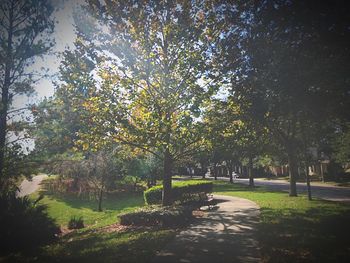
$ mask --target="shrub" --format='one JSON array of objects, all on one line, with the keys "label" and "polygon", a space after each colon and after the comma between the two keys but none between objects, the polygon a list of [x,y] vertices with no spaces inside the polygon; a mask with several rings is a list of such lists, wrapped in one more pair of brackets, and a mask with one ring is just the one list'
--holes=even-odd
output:
[{"label": "shrub", "polygon": [[152,226],[182,226],[188,223],[193,218],[192,213],[193,208],[186,206],[178,206],[176,207],[150,207],[142,208],[134,212],[129,213],[120,215],[120,223],[123,225]]},{"label": "shrub", "polygon": [[[208,193],[212,192],[213,186],[213,182],[207,181],[191,180],[193,181],[187,181],[177,182],[173,183],[172,189],[172,193],[173,201],[182,203],[190,201],[194,201],[198,199],[198,193]],[[162,200],[162,194],[163,186],[154,186],[144,192],[144,198],[146,203],[150,205],[153,204],[160,204]]]},{"label": "shrub", "polygon": [[163,187],[159,185],[158,186],[154,186],[145,191],[144,192],[144,199],[146,203],[150,205],[154,204],[158,204],[161,203],[162,199],[162,191]]},{"label": "shrub", "polygon": [[83,218],[81,217],[77,218],[74,216],[72,217],[71,217],[68,223],[68,229],[80,229],[85,227],[84,224]]},{"label": "shrub", "polygon": [[26,248],[30,248],[44,244],[54,240],[60,231],[59,227],[55,224],[54,220],[48,217],[45,206],[37,204],[39,199],[33,203],[28,197],[16,197],[14,193],[10,194],[0,194],[0,242],[2,245],[0,249],[3,252],[18,251]]}]

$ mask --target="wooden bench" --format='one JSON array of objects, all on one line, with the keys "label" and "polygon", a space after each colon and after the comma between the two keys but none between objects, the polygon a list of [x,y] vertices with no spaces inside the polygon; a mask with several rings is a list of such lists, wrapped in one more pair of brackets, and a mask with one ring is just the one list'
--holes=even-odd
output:
[{"label": "wooden bench", "polygon": [[214,207],[215,203],[214,205],[214,199],[212,194],[202,193],[199,194],[200,202],[201,202],[203,206],[208,206],[208,208],[209,210]]}]

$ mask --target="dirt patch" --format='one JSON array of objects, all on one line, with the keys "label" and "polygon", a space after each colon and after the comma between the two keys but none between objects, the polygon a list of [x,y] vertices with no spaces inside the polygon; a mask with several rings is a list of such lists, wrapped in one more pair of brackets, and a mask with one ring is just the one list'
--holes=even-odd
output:
[{"label": "dirt patch", "polygon": [[192,213],[192,215],[196,218],[201,218],[205,216],[205,212],[200,210],[194,210]]},{"label": "dirt patch", "polygon": [[[90,232],[104,232],[108,233],[115,232],[120,232],[129,230],[129,229],[133,227],[129,226],[125,226],[118,224],[114,224],[110,225],[94,229],[88,229],[88,226],[85,227],[86,230]],[[75,229],[69,229],[66,227],[61,226],[61,232],[59,236],[62,237],[69,234],[77,230]]]},{"label": "dirt patch", "polygon": [[108,233],[115,232],[121,232],[129,230],[131,228],[130,226],[126,226],[119,224],[113,224],[111,225],[110,225],[96,229],[96,232],[104,232]]},{"label": "dirt patch", "polygon": [[61,234],[60,232],[59,237],[62,237],[73,232],[74,231],[76,230],[72,229],[68,229],[67,227],[61,226],[60,228]]}]

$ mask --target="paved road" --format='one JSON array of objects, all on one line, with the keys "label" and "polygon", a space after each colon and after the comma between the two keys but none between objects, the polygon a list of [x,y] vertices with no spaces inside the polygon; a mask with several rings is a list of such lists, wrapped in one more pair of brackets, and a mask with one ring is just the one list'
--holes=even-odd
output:
[{"label": "paved road", "polygon": [[246,263],[260,262],[260,257],[259,246],[255,236],[256,232],[255,227],[259,220],[259,207],[253,202],[242,198],[214,195],[214,199],[218,200],[217,206],[205,213],[205,217],[199,218],[188,228],[179,233],[164,249],[157,254],[152,263],[173,263],[177,262],[192,263],[196,262],[205,263],[209,263],[248,262]]},{"label": "paved road", "polygon": [[[350,203],[350,187],[343,187],[327,185],[321,185],[321,183],[315,183],[315,186],[311,181],[311,188],[312,196],[323,199],[333,201],[338,201],[343,202]],[[256,186],[264,186],[269,188],[273,190],[289,191],[289,182],[285,181],[277,180],[268,180],[260,179],[256,178],[254,181]],[[307,190],[306,183],[297,183],[297,193],[307,194]],[[235,178],[234,182],[246,184],[249,184],[249,180],[245,178]],[[218,179],[228,181],[228,178],[224,177],[221,177]]]},{"label": "paved road", "polygon": [[34,192],[38,189],[39,189],[41,181],[48,176],[44,174],[40,174],[40,175],[35,176],[30,180],[24,179],[19,188],[21,189],[19,190],[21,191],[17,192],[17,196],[22,197],[30,194]]}]

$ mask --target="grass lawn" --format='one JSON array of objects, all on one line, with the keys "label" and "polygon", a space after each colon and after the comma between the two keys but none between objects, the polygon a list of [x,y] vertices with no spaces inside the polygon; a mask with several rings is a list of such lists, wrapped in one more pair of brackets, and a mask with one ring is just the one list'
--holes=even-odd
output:
[{"label": "grass lawn", "polygon": [[[119,222],[118,215],[138,208],[144,206],[143,194],[141,193],[118,195],[109,195],[103,202],[103,212],[97,212],[97,201],[80,199],[72,195],[52,195],[43,190],[45,197],[39,202],[48,206],[48,213],[50,217],[54,218],[61,227],[66,228],[69,220],[72,216],[78,217],[82,216],[86,227],[67,234],[54,243],[38,249],[34,251],[27,251],[10,255],[9,257],[1,259],[6,262],[122,262],[149,262],[153,257],[157,250],[161,249],[175,234],[176,230],[171,229],[153,228],[127,228],[122,231],[113,231],[113,228],[108,228],[108,226]],[[30,198],[36,199],[40,193],[33,193]]]},{"label": "grass lawn", "polygon": [[89,230],[72,233],[65,236],[57,243],[46,246],[42,250],[39,258],[34,262],[122,262],[150,262],[157,250],[161,249],[175,234],[175,230],[165,229],[148,229],[137,229],[118,232],[109,232]]},{"label": "grass lawn", "polygon": [[290,197],[286,193],[280,192],[274,192],[261,187],[251,189],[247,186],[238,184],[231,184],[224,182],[215,182],[214,191],[219,194],[241,197],[254,201],[261,207],[261,222],[258,228],[258,238],[260,242],[263,262],[348,262],[350,255],[350,226],[349,222],[350,216],[350,206],[348,205],[320,200],[307,201],[306,196]]},{"label": "grass lawn", "polygon": [[[96,200],[82,199],[72,195],[53,195],[45,194],[45,198],[40,201],[41,204],[45,204],[48,208],[48,214],[56,220],[57,224],[62,227],[66,227],[71,217],[83,217],[85,225],[89,228],[94,228],[116,223],[118,219],[117,215],[126,212],[135,210],[136,208],[144,206],[143,194],[139,193],[135,194],[109,196],[102,202],[103,211],[98,213],[97,208],[98,205]],[[36,193],[31,196],[35,200],[39,195],[39,193]]]},{"label": "grass lawn", "polygon": [[[260,242],[263,262],[348,262],[350,254],[350,240],[348,236],[350,229],[349,221],[350,215],[350,206],[338,203],[319,200],[309,201],[305,196],[289,197],[285,192],[274,192],[261,187],[251,189],[247,186],[238,184],[232,184],[225,182],[214,182],[214,193],[245,198],[256,202],[261,208],[261,221],[258,227],[258,238]],[[46,193],[44,199],[40,201],[48,206],[48,213],[62,226],[67,226],[67,223],[72,216],[83,216],[86,228],[72,232],[59,239],[59,241],[41,248],[37,251],[31,251],[13,255],[7,258],[6,262],[145,262],[149,262],[157,251],[172,239],[178,230],[174,229],[148,228],[131,228],[121,231],[106,231],[105,227],[118,222],[118,215],[127,211],[131,211],[144,205],[142,193],[122,196],[109,196],[103,203],[104,212],[97,212],[97,201],[84,200],[71,196],[64,196],[50,195]],[[39,193],[35,193],[31,198],[36,198]]]},{"label": "grass lawn", "polygon": [[[328,181],[328,180],[323,182],[320,177],[311,176],[310,181],[311,179],[311,187],[314,183],[314,185],[323,185],[327,186],[328,185],[333,186],[337,186],[350,187],[350,183],[349,179],[340,182],[332,181]],[[267,181],[272,180],[276,180],[285,181],[289,182],[289,176],[283,176],[277,177],[273,176],[271,177],[259,178]],[[304,178],[298,178],[297,182],[304,183],[306,183],[306,179]]]}]

